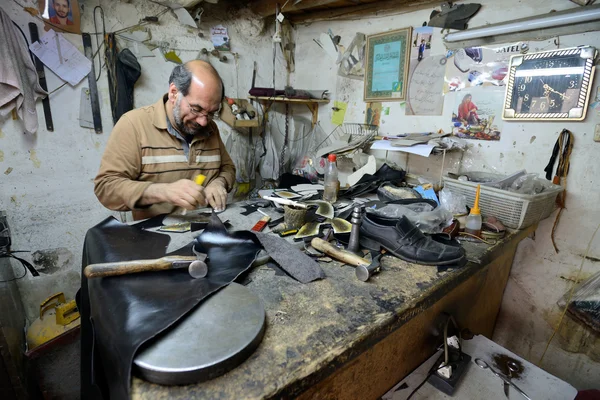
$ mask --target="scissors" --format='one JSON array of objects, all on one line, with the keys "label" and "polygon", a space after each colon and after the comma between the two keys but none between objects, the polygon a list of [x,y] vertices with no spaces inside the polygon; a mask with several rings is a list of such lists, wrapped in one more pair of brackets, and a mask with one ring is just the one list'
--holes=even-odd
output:
[{"label": "scissors", "polygon": [[[519,367],[518,366],[514,361],[510,360],[508,362],[507,360],[508,376],[508,380],[512,380],[513,374],[519,371]],[[510,386],[508,382],[504,382],[504,389],[505,395],[508,399],[509,397],[509,390]]]},{"label": "scissors", "polygon": [[488,369],[495,375],[501,379],[504,383],[509,385],[513,387],[515,389],[524,397],[529,400],[531,400],[531,398],[522,390],[508,378],[498,372],[489,366],[487,362],[478,358],[477,357],[474,361],[477,365],[478,366],[483,369]]}]

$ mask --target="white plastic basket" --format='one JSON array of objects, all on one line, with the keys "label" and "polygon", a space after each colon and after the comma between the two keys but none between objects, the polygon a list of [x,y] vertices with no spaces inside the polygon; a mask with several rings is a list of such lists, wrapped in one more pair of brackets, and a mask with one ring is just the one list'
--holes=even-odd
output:
[{"label": "white plastic basket", "polygon": [[[493,216],[499,219],[506,227],[518,229],[523,229],[539,221],[548,217],[556,208],[556,197],[562,191],[562,187],[558,185],[552,185],[552,187],[537,195],[524,195],[481,185],[479,205],[483,216]],[[476,191],[477,187],[477,183],[456,180],[445,176],[444,181],[444,187],[448,189],[451,193],[464,195],[469,205],[474,204]]]}]

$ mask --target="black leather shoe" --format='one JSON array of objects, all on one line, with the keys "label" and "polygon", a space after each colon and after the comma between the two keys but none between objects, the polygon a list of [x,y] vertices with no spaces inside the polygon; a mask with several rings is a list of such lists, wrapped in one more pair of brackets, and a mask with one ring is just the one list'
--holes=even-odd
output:
[{"label": "black leather shoe", "polygon": [[382,247],[394,255],[406,261],[426,265],[439,265],[456,264],[464,258],[464,250],[460,247],[449,246],[435,241],[430,237],[425,236],[419,229],[404,216],[399,219],[392,219],[380,217],[368,212],[364,217],[360,229],[360,242],[362,246],[370,250],[378,251]]},{"label": "black leather shoe", "polygon": [[426,235],[430,237],[435,241],[442,244],[455,247],[459,247],[461,246],[458,240],[457,240],[453,238],[447,233],[434,233],[436,234],[432,234]]}]

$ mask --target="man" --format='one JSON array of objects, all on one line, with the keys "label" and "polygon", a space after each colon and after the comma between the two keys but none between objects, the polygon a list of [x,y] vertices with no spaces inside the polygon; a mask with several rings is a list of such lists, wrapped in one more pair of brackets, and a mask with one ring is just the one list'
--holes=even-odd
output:
[{"label": "man", "polygon": [[[221,79],[215,69],[204,61],[195,60],[174,68],[169,80],[169,92],[155,104],[128,112],[121,117],[113,129],[103,156],[99,172],[95,180],[95,194],[104,206],[115,211],[131,211],[135,220],[147,218],[164,213],[171,213],[177,208],[191,210],[208,204],[216,211],[225,210],[227,194],[232,188],[235,178],[235,167],[223,144],[217,127],[212,119],[219,110],[224,93]],[[199,173],[207,176],[203,187],[196,184],[193,180]]]},{"label": "man", "polygon": [[423,58],[426,45],[425,46],[425,41],[426,40],[422,39],[418,49],[418,61],[421,61]]},{"label": "man", "polygon": [[58,25],[72,25],[74,24],[72,20],[68,18],[70,10],[70,0],[52,0],[52,6],[54,10],[55,14],[54,16],[50,17],[49,21],[53,24]]}]

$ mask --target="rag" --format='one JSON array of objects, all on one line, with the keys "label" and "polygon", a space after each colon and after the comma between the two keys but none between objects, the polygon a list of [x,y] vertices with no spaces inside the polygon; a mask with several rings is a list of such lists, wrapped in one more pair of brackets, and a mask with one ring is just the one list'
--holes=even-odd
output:
[{"label": "rag", "polygon": [[0,117],[4,117],[15,108],[18,116],[24,123],[25,134],[36,134],[38,127],[38,121],[36,107],[36,100],[46,96],[47,92],[43,90],[39,84],[38,76],[25,39],[6,12],[0,7],[0,37],[4,38],[0,42]]}]

